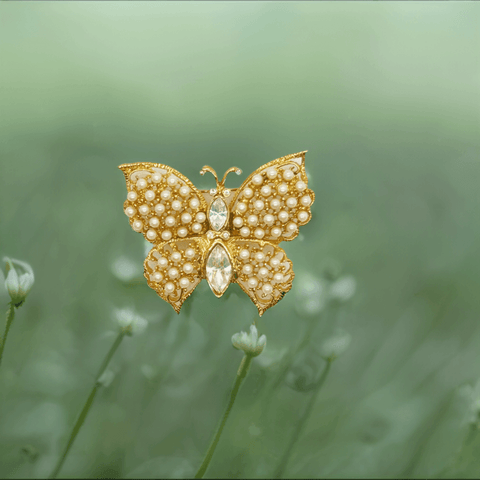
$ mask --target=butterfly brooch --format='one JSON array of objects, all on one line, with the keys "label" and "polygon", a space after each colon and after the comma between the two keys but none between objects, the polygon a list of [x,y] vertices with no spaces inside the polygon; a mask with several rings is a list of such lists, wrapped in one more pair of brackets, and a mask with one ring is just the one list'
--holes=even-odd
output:
[{"label": "butterfly brooch", "polygon": [[279,244],[283,241],[290,241],[297,237],[300,227],[310,221],[314,192],[308,188],[304,163],[306,151],[276,159],[260,167],[247,178],[239,189],[225,188],[226,177],[231,171],[239,175],[243,172],[235,167],[228,169],[220,182],[215,171],[209,166],[203,167],[200,173],[212,172],[216,180],[216,188],[199,190],[183,175],[167,165],[152,163],[134,163],[119,166],[125,176],[128,193],[123,208],[134,231],[142,233],[147,240],[154,244],[144,263],[144,274],[150,286],[179,313],[183,303],[192,293],[201,280],[205,278],[216,297],[222,296],[231,282],[236,282],[253,301],[261,315],[280,300],[291,289],[294,276],[292,264]]}]

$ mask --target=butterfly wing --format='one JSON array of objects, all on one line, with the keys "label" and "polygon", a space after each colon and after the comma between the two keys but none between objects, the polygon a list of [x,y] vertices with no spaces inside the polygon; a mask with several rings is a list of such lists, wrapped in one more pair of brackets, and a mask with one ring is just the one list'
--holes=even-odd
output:
[{"label": "butterfly wing", "polygon": [[298,234],[299,227],[309,222],[311,215],[310,207],[314,200],[314,192],[308,188],[308,182],[304,164],[306,151],[276,159],[262,166],[250,175],[238,190],[232,200],[231,209],[233,219],[232,228],[232,235],[247,239],[268,241],[274,243],[293,240]]},{"label": "butterfly wing", "polygon": [[287,257],[283,249],[269,242],[231,238],[227,244],[236,274],[235,280],[256,305],[260,316],[269,308],[276,304],[291,288],[294,275],[292,263]]},{"label": "butterfly wing", "polygon": [[127,199],[124,204],[124,211],[129,218],[130,224],[135,231],[142,233],[147,240],[155,244],[167,241],[186,238],[204,234],[208,228],[206,218],[207,204],[202,194],[187,178],[173,168],[162,164],[148,163],[135,163],[133,164],[124,164],[119,167],[124,173],[128,190]]}]

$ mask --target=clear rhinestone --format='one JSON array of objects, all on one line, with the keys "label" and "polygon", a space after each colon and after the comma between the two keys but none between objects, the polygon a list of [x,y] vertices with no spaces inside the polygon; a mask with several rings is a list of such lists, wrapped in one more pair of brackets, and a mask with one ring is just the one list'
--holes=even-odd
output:
[{"label": "clear rhinestone", "polygon": [[225,189],[223,192],[224,197],[226,198],[230,196],[231,192],[229,189]]},{"label": "clear rhinestone", "polygon": [[207,233],[207,237],[210,239],[213,239],[215,237],[215,233],[213,231],[209,230]]},{"label": "clear rhinestone", "polygon": [[211,204],[210,209],[208,215],[210,224],[214,231],[218,231],[225,225],[227,218],[227,208],[225,202],[219,197]]},{"label": "clear rhinestone", "polygon": [[213,188],[211,189],[210,190],[210,195],[212,195],[212,196],[216,194],[217,192],[218,191],[214,188]]},{"label": "clear rhinestone", "polygon": [[222,295],[229,285],[232,275],[232,267],[227,253],[225,249],[222,245],[219,244],[214,247],[209,256],[206,263],[206,277],[210,287],[216,296]]},{"label": "clear rhinestone", "polygon": [[228,231],[224,231],[223,233],[222,231],[222,238],[226,240],[228,240],[230,236],[230,233]]}]

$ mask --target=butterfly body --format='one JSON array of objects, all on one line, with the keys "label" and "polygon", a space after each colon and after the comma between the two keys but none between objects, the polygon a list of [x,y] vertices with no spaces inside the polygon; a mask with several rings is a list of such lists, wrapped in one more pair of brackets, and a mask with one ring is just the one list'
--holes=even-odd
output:
[{"label": "butterfly body", "polygon": [[145,260],[145,276],[149,285],[179,313],[181,306],[203,278],[207,280],[212,291],[218,297],[222,296],[230,283],[235,282],[248,294],[257,307],[260,314],[278,302],[291,287],[294,276],[292,264],[278,244],[282,241],[291,241],[297,236],[299,227],[311,219],[310,207],[314,200],[314,193],[307,188],[307,179],[304,167],[305,151],[268,162],[250,175],[240,188],[228,189],[224,184],[228,172],[242,173],[239,168],[231,167],[220,182],[212,167],[205,166],[200,173],[211,172],[215,177],[218,186],[209,190],[199,190],[184,176],[172,168],[162,164],[142,163],[121,165],[129,191],[123,208],[134,230],[142,233],[154,246]]}]

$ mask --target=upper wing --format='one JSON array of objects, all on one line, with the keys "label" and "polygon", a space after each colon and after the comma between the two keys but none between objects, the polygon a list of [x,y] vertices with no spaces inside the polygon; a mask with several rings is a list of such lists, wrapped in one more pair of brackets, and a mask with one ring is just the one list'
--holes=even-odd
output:
[{"label": "upper wing", "polygon": [[197,188],[184,176],[173,168],[162,164],[148,163],[134,163],[119,166],[125,176],[128,191],[127,198],[124,204],[124,210],[134,230],[142,233],[147,240],[156,244],[167,241],[200,235],[206,232],[208,228],[206,217],[207,205],[203,196]]},{"label": "upper wing", "polygon": [[298,234],[299,226],[308,223],[311,217],[310,207],[314,200],[314,192],[307,187],[308,182],[304,166],[305,152],[301,152],[276,159],[262,166],[250,175],[238,190],[232,202],[231,212],[233,217],[232,234],[246,239],[265,240],[276,243],[293,240]]}]

